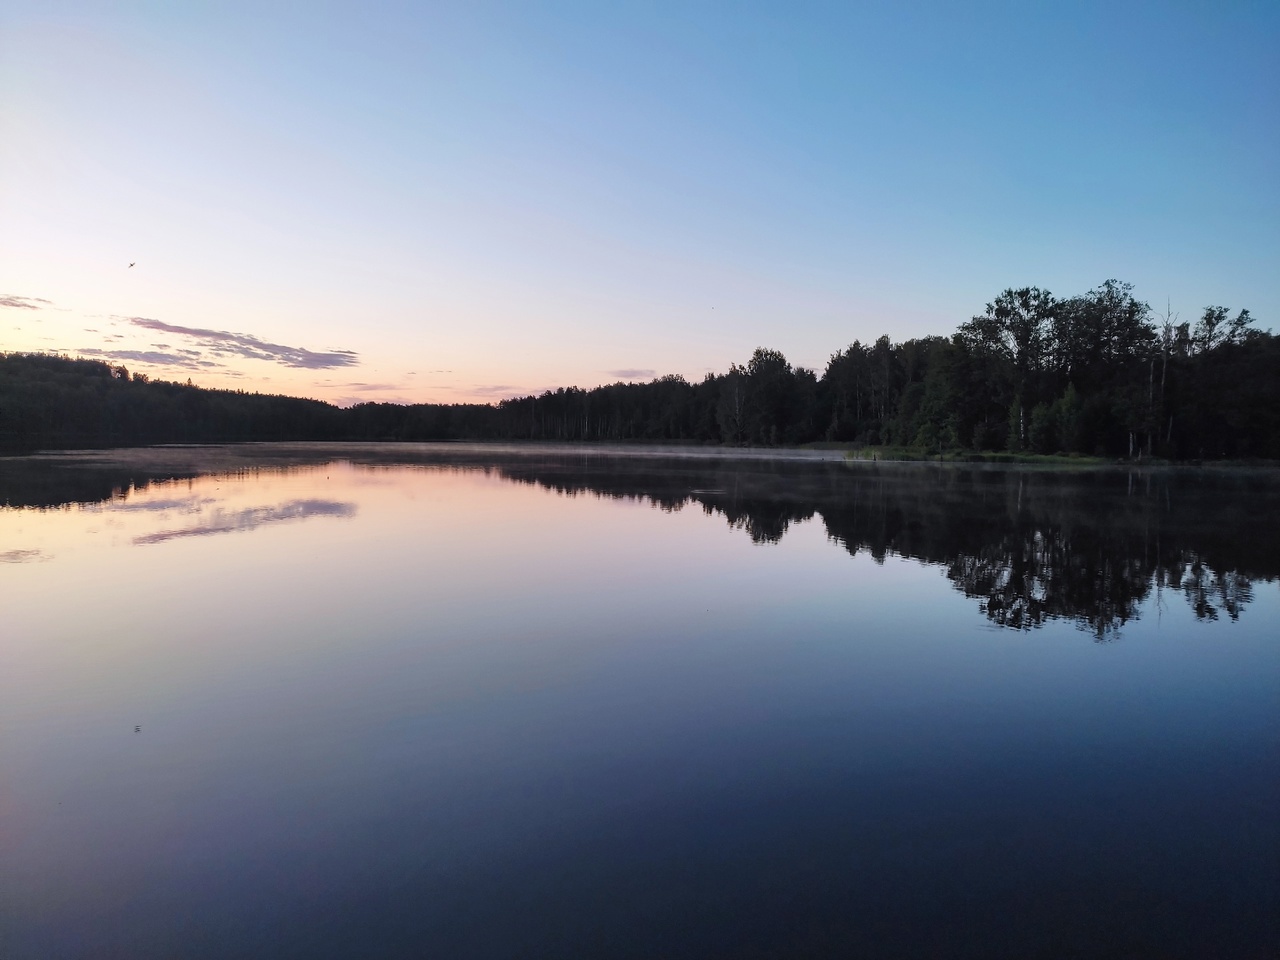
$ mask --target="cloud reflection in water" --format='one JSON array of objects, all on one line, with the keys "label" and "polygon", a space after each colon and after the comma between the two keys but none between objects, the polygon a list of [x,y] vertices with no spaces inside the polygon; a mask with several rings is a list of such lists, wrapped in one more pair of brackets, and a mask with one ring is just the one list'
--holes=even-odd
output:
[{"label": "cloud reflection in water", "polygon": [[217,502],[216,498],[191,496],[178,498],[147,500],[130,500],[124,501],[114,500],[102,505],[89,505],[88,510],[109,510],[113,512],[141,512],[150,513],[172,511],[180,511],[190,513],[197,513],[203,507]]},{"label": "cloud reflection in water", "polygon": [[274,506],[256,507],[233,511],[215,509],[206,520],[189,527],[136,536],[132,542],[139,545],[164,542],[175,539],[248,531],[268,523],[308,519],[312,517],[325,516],[349,518],[355,515],[357,507],[353,503],[313,499],[301,499]]}]

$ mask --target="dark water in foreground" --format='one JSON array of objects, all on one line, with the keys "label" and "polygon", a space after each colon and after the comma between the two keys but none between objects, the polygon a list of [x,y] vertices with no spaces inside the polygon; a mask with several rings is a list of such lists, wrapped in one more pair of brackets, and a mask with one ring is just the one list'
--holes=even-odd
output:
[{"label": "dark water in foreground", "polygon": [[1280,945],[1280,496],[1275,477],[1211,472],[1042,472],[476,448],[284,446],[121,452],[0,462],[0,955],[7,958],[294,957],[1267,957]]}]

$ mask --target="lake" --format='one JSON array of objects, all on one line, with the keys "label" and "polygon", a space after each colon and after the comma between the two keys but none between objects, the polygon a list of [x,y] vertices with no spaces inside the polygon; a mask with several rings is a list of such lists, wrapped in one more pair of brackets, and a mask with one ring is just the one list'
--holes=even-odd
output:
[{"label": "lake", "polygon": [[1210,469],[1043,469],[845,462],[840,454],[447,445],[277,445],[67,453],[0,460],[0,951],[6,958],[297,957],[1274,957],[1280,933],[1280,483],[1272,473]]}]

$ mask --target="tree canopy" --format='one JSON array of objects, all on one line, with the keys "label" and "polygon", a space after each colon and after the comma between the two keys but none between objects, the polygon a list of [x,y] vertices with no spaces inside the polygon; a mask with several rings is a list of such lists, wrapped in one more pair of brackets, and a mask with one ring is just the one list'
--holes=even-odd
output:
[{"label": "tree canopy", "polygon": [[616,383],[588,389],[568,387],[490,404],[359,404],[347,409],[311,400],[156,381],[107,363],[39,354],[0,354],[0,447],[7,449],[253,440],[446,440],[671,441],[750,445],[792,445],[818,441],[911,447],[927,450],[1019,451],[1181,459],[1214,458],[1280,458],[1280,337],[1254,328],[1249,311],[1209,305],[1195,324],[1155,316],[1126,283],[1110,279],[1090,292],[1062,299],[1038,287],[1007,288],[949,337],[932,336],[895,343],[886,335],[869,344],[856,341],[832,354],[822,373],[792,365],[780,351],[759,347],[747,361],[693,384],[674,374],[643,383]]}]

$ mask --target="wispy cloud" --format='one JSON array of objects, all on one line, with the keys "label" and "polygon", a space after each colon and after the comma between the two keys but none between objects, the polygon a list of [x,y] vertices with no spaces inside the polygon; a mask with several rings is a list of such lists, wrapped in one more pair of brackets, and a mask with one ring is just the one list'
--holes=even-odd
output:
[{"label": "wispy cloud", "polygon": [[415,402],[400,394],[404,389],[403,385],[374,383],[331,384],[332,388],[351,392],[329,397],[329,401],[337,406],[347,408],[367,403],[390,403],[409,404]]},{"label": "wispy cloud", "polygon": [[51,301],[41,298],[31,298],[12,295],[0,295],[0,307],[6,307],[30,310],[38,310],[52,305]]},{"label": "wispy cloud", "polygon": [[327,398],[328,402],[338,407],[349,408],[365,404],[390,404],[411,405],[419,401],[404,396],[395,394],[370,398],[366,395],[340,395]]},{"label": "wispy cloud", "polygon": [[0,552],[0,563],[21,563],[46,561],[53,558],[50,555],[40,550],[30,549],[17,549]]},{"label": "wispy cloud", "polygon": [[623,369],[605,371],[609,376],[624,380],[651,379],[656,375],[656,371],[652,369],[623,368]]},{"label": "wispy cloud", "polygon": [[269,342],[252,335],[201,328],[191,328],[142,317],[123,318],[129,323],[144,329],[184,336],[200,341],[211,355],[221,357],[238,357],[275,362],[287,367],[306,369],[322,369],[357,366],[359,362],[358,356],[354,351],[340,350],[321,352]]},{"label": "wispy cloud", "polygon": [[215,510],[207,519],[193,526],[143,535],[134,538],[133,542],[138,545],[159,543],[175,539],[248,531],[268,523],[298,520],[319,516],[353,517],[357,507],[352,503],[308,499],[291,501],[274,507],[257,507],[234,511]]},{"label": "wispy cloud", "polygon": [[204,369],[218,365],[210,361],[198,361],[189,356],[184,356],[173,353],[157,351],[123,350],[105,350],[93,348],[85,348],[78,351],[81,355],[95,357],[107,360],[139,362],[181,367],[188,369]]}]

